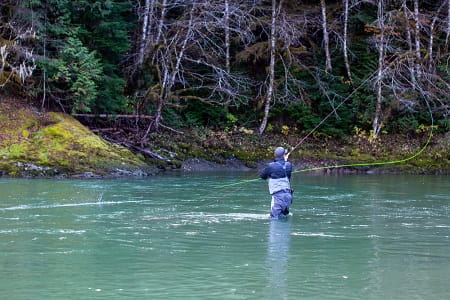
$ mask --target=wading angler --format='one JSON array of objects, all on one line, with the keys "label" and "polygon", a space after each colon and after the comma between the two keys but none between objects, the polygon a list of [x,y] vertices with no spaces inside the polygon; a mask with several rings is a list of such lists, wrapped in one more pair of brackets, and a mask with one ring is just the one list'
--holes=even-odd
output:
[{"label": "wading angler", "polygon": [[268,179],[269,192],[272,196],[270,216],[274,218],[278,218],[281,216],[287,216],[289,213],[289,208],[292,203],[292,197],[293,191],[291,188],[290,180],[291,178],[292,166],[290,162],[287,162],[289,155],[283,147],[278,147],[274,152],[275,159],[274,162],[269,163],[262,172],[260,176],[264,180]]}]

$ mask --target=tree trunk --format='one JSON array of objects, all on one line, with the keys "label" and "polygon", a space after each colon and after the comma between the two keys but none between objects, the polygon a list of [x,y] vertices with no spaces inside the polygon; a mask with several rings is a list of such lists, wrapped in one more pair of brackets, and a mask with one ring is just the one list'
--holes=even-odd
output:
[{"label": "tree trunk", "polygon": [[446,35],[446,39],[445,44],[447,49],[448,47],[448,43],[450,35],[450,0],[448,0],[447,3],[448,10],[447,13],[447,22]]},{"label": "tree trunk", "polygon": [[432,21],[430,25],[430,29],[429,46],[428,52],[429,58],[429,64],[428,69],[429,67],[429,72],[432,72],[433,66],[433,53],[434,37],[434,33],[435,27],[439,17],[439,13],[440,13],[442,8],[444,7],[445,2],[444,0],[436,12],[435,16],[434,16]]},{"label": "tree trunk", "polygon": [[[275,70],[276,38],[277,33],[276,20],[277,15],[276,4],[276,0],[272,0],[272,13],[270,31],[270,38],[269,49],[270,53],[269,76],[269,83],[266,96],[264,108],[264,114],[262,122],[259,129],[259,134],[262,135],[267,125],[270,108],[274,92]],[[280,4],[281,7],[281,1]]]},{"label": "tree trunk", "polygon": [[435,16],[430,26],[430,30],[429,45],[428,56],[429,54],[429,70],[431,71],[433,63],[433,51],[434,35],[433,37],[434,32],[434,28],[437,20],[437,16]]},{"label": "tree trunk", "polygon": [[384,61],[385,51],[384,47],[385,41],[384,15],[384,0],[378,0],[378,9],[377,13],[378,17],[378,24],[380,31],[380,35],[378,43],[378,66],[376,86],[377,88],[377,98],[376,103],[375,114],[372,127],[373,129],[373,136],[376,137],[378,136],[382,127],[382,103],[383,99],[382,92],[382,85],[383,75]]},{"label": "tree trunk", "polygon": [[348,55],[348,25],[349,5],[349,0],[343,0],[344,2],[344,22],[343,51],[345,65],[348,78],[351,84],[353,84],[352,79],[350,65]]},{"label": "tree trunk", "polygon": [[143,14],[143,18],[141,32],[142,30],[141,37],[139,48],[138,57],[137,63],[139,65],[136,67],[140,68],[143,64],[146,53],[146,51],[148,43],[148,31],[150,14],[151,0],[146,0]]},{"label": "tree trunk", "polygon": [[[195,2],[190,11],[190,16],[188,26],[180,48],[179,52],[175,51],[177,54],[175,64],[171,70],[171,62],[166,62],[165,69],[161,86],[161,92],[160,96],[155,113],[155,119],[153,124],[149,128],[144,136],[144,139],[149,133],[152,126],[156,130],[158,130],[160,123],[162,119],[162,113],[165,106],[170,100],[172,89],[175,83],[176,78],[179,74],[182,60],[189,40],[191,36],[193,20],[193,12],[195,8]],[[171,74],[169,76],[169,69]],[[166,3],[166,0],[163,1]]]},{"label": "tree trunk", "polygon": [[225,39],[225,49],[226,55],[225,59],[226,69],[227,73],[230,74],[230,27],[229,16],[230,18],[229,5],[229,0],[225,0],[224,15],[224,19]]},{"label": "tree trunk", "polygon": [[408,66],[410,72],[412,85],[413,89],[416,89],[417,85],[416,75],[416,70],[413,59],[412,60],[411,54],[413,51],[411,28],[409,21],[409,12],[406,1],[408,0],[403,0],[403,3],[402,3],[405,20],[406,33],[406,37],[408,46],[408,52],[407,56]]},{"label": "tree trunk", "polygon": [[162,5],[161,3],[162,8],[161,10],[161,14],[158,26],[157,35],[155,39],[155,44],[159,44],[160,42],[165,21],[165,17],[167,12],[167,0],[163,0]]},{"label": "tree trunk", "polygon": [[331,62],[331,58],[329,48],[329,35],[327,27],[327,23],[326,6],[325,0],[320,0],[321,9],[322,15],[322,20],[323,36],[325,52],[326,62],[325,72],[331,71],[332,67]]},{"label": "tree trunk", "polygon": [[416,73],[419,78],[421,77],[421,54],[420,49],[421,51],[420,34],[420,29],[419,8],[419,4],[418,0],[414,0],[414,15],[413,13],[415,24],[415,45],[416,65],[415,63],[416,69]]}]

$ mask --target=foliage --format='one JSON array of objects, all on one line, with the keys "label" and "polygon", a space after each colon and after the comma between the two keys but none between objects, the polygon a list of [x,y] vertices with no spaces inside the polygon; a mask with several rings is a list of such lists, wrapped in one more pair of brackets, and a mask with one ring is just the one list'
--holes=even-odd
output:
[{"label": "foliage", "polygon": [[185,109],[183,114],[185,118],[185,125],[190,126],[203,126],[218,127],[225,128],[236,121],[225,111],[224,107],[219,106],[215,106],[196,100],[194,100],[189,102]]},{"label": "foliage", "polygon": [[[271,22],[271,6],[269,1],[228,1],[233,13],[226,18],[224,1],[170,1],[153,0],[147,8],[146,1],[112,0],[30,0],[26,1],[7,1],[7,6],[1,7],[0,47],[7,46],[15,68],[25,61],[31,69],[36,59],[38,68],[27,81],[34,84],[32,94],[36,100],[47,99],[46,106],[72,112],[161,114],[165,124],[173,127],[206,126],[229,130],[235,126],[253,129],[260,124],[269,85],[269,64],[272,52],[274,59],[273,98],[270,104],[269,129],[289,135],[297,128],[303,132],[311,131],[326,118],[316,133],[325,136],[351,136],[355,126],[369,133],[376,114],[377,95],[376,87],[381,84],[383,130],[392,133],[413,133],[421,127],[431,125],[428,107],[429,103],[441,133],[449,130],[448,114],[449,88],[447,9],[441,3],[421,2],[417,17],[411,1],[381,1],[353,1],[349,12],[348,49],[351,74],[347,73],[343,51],[343,6],[327,2],[327,19],[333,68],[325,71],[324,40],[320,6],[310,0],[298,5],[285,0],[277,12],[275,23]],[[382,60],[382,77],[377,79],[379,64],[380,24],[386,25],[385,56]],[[270,49],[270,40],[273,23],[276,27],[275,49]],[[35,31],[37,39],[34,43],[21,38]],[[383,19],[377,15],[377,4],[385,3]],[[32,49],[35,57],[28,57],[25,50]],[[435,40],[430,51],[431,36]],[[2,69],[2,81],[7,73]],[[414,32],[417,21],[419,33]]]},{"label": "foliage", "polygon": [[97,82],[102,70],[99,60],[95,58],[95,52],[91,52],[85,47],[81,43],[77,38],[67,38],[67,43],[62,50],[59,58],[53,65],[54,73],[49,74],[49,78],[64,88],[65,86],[71,93],[66,97],[72,101],[72,112],[87,112],[91,111],[91,106],[98,94],[98,86]]},{"label": "foliage", "polygon": [[[122,111],[126,104],[124,90],[125,82],[123,69],[119,68],[125,53],[131,49],[129,32],[134,24],[130,2],[123,0],[91,1],[79,0],[74,1],[66,0],[32,0],[22,4],[32,11],[32,22],[37,28],[41,43],[37,50],[41,56],[38,62],[39,70],[38,74],[48,76],[47,88],[50,92],[46,97],[50,98],[50,103],[62,105],[65,109],[74,112],[80,111],[110,113]],[[39,79],[37,88],[46,93]]]}]

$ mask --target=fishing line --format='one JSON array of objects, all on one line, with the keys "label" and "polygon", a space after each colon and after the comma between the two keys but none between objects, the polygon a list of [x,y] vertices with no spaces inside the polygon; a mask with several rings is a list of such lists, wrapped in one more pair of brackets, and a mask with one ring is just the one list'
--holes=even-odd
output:
[{"label": "fishing line", "polygon": [[[357,163],[337,165],[333,165],[317,167],[302,169],[293,171],[292,173],[298,173],[318,170],[327,169],[333,169],[347,167],[363,167],[384,165],[388,165],[402,163],[411,160],[423,153],[428,146],[432,138],[433,134],[434,124],[434,120],[431,107],[425,95],[421,92],[429,112],[430,113],[431,125],[428,137],[424,145],[417,152],[410,156],[406,158],[397,160],[378,162]],[[362,83],[362,84],[345,99],[331,112],[312,130],[290,151],[287,153],[290,154],[296,148],[309,136],[327,119],[346,101],[353,95],[355,91],[361,87],[371,76]],[[245,180],[234,183],[217,186],[214,188],[221,188],[230,187],[243,184],[248,183],[259,180],[261,179],[259,177],[253,179]]]},{"label": "fishing line", "polygon": [[[311,130],[289,151],[287,155],[289,155],[300,145],[314,132],[332,115],[346,102],[366,83],[374,78],[378,71],[375,71],[358,85],[347,97],[336,106],[333,109],[330,113],[326,116]],[[230,184],[218,186],[215,188],[220,188],[241,184],[252,182],[261,179],[259,178],[253,178],[255,179],[244,180],[237,183]],[[394,64],[395,60],[387,64],[389,65]],[[295,171],[293,172],[297,172],[299,171]],[[383,70],[384,71],[387,69]],[[306,168],[305,171],[307,170]]]},{"label": "fishing line", "polygon": [[[288,152],[288,156],[300,145],[314,132],[331,116],[336,113],[337,110],[346,102],[361,88],[369,81],[373,79],[378,72],[379,71],[375,71],[358,85],[347,97],[336,106],[335,106],[331,112],[327,115],[307,134]],[[389,65],[393,64],[395,60],[388,64]],[[384,72],[387,68],[383,70]]]},{"label": "fishing line", "polygon": [[425,98],[425,102],[430,113],[431,122],[431,126],[429,134],[427,139],[423,147],[419,151],[412,155],[406,158],[397,160],[381,162],[361,163],[346,164],[334,166],[327,166],[311,168],[303,169],[294,171],[291,173],[297,173],[311,171],[316,170],[327,169],[347,167],[357,167],[368,166],[385,165],[401,163],[411,160],[420,155],[428,146],[430,142],[433,135],[434,121],[431,108],[428,101]]}]

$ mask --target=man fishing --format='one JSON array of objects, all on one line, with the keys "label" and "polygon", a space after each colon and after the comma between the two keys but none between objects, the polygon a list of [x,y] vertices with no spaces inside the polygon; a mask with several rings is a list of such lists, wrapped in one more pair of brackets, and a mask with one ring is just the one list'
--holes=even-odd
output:
[{"label": "man fishing", "polygon": [[275,161],[266,165],[260,176],[264,180],[268,179],[269,192],[272,196],[270,217],[277,218],[281,216],[285,216],[289,214],[289,208],[292,203],[292,190],[290,185],[290,181],[292,169],[292,165],[287,160],[289,155],[283,147],[279,147],[274,150]]}]

